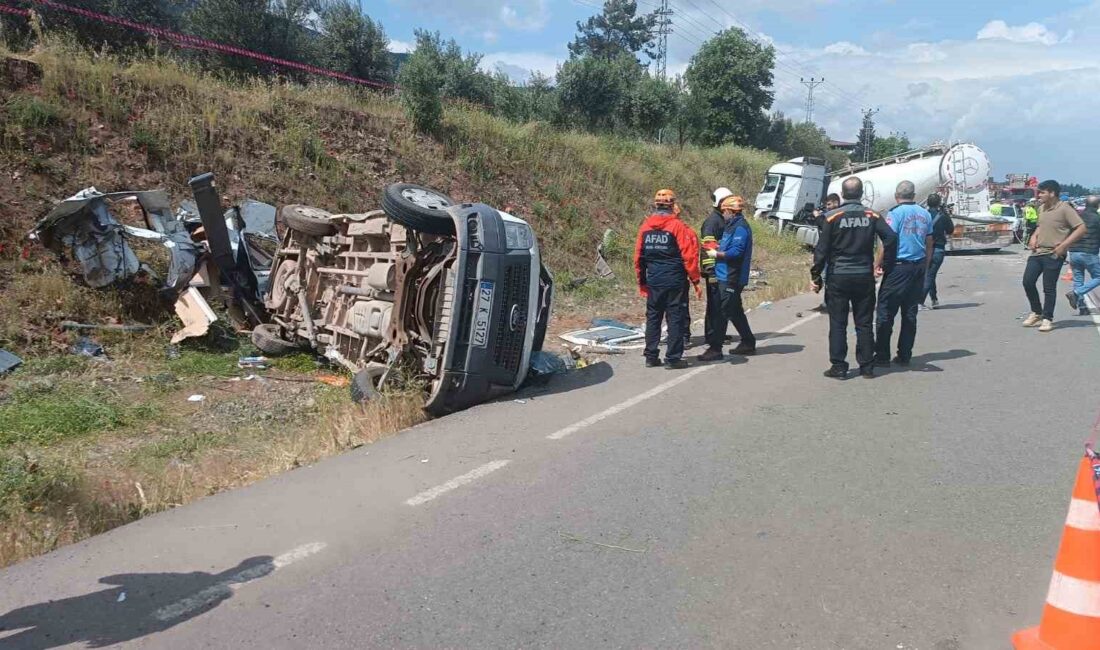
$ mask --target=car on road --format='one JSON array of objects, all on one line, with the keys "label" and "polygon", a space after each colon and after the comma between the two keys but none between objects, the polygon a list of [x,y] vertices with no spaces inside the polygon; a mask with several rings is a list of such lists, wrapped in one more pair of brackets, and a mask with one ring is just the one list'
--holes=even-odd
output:
[{"label": "car on road", "polygon": [[517,389],[526,377],[532,353],[542,348],[552,307],[553,282],[542,262],[536,235],[524,220],[481,203],[457,204],[438,190],[400,182],[385,187],[380,209],[358,214],[333,214],[312,206],[286,205],[279,212],[285,227],[271,272],[270,289],[264,300],[272,321],[253,330],[253,341],[264,353],[279,354],[307,347],[354,372],[352,392],[357,399],[368,398],[389,381],[416,382],[425,386],[425,410],[436,415],[451,413]]}]

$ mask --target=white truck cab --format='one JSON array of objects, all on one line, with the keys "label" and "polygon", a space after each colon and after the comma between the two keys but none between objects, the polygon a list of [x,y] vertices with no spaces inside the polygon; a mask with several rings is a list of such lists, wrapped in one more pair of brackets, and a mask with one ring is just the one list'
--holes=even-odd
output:
[{"label": "white truck cab", "polygon": [[787,223],[792,222],[806,204],[819,205],[827,185],[826,164],[824,160],[810,157],[799,157],[769,167],[764,186],[756,197],[755,214],[756,218],[765,218],[778,220],[781,227]]}]

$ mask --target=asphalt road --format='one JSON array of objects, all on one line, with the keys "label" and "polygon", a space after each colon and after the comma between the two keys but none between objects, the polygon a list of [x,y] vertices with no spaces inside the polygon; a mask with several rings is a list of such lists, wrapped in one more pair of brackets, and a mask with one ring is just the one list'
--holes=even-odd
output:
[{"label": "asphalt road", "polygon": [[922,312],[913,367],[844,383],[826,379],[826,318],[812,318],[813,295],[798,297],[749,314],[757,333],[770,333],[753,359],[685,371],[645,370],[636,356],[624,357],[558,379],[549,387],[438,420],[333,459],[127,526],[0,572],[0,647],[43,648],[121,643],[168,648],[569,647],[877,648],[902,649],[1008,648],[1011,632],[1038,622],[1083,440],[1100,405],[1094,389],[1100,354],[1097,324],[1059,305],[1059,328],[1048,335],[1022,328],[1021,253],[948,258],[939,281],[945,309]]}]

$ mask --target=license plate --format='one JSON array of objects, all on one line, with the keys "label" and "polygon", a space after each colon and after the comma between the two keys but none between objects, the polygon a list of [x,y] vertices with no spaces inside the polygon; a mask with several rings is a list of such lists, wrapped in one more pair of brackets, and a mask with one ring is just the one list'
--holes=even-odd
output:
[{"label": "license plate", "polygon": [[965,232],[969,233],[982,232],[986,232],[988,228],[987,226],[965,226]]},{"label": "license plate", "polygon": [[477,347],[487,348],[492,308],[494,289],[494,281],[483,280],[479,284],[475,317],[472,338],[472,344]]}]

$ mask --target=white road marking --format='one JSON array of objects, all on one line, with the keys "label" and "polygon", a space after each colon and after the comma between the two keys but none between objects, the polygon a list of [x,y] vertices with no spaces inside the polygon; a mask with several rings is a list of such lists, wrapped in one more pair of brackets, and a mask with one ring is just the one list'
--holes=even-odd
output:
[{"label": "white road marking", "polygon": [[621,412],[629,408],[654,397],[702,373],[713,369],[718,366],[711,365],[694,369],[641,394],[635,396],[627,400],[598,413],[548,435],[546,439],[558,440],[566,437],[580,430]]},{"label": "white road marking", "polygon": [[[637,395],[607,409],[548,435],[546,439],[559,440],[654,397],[698,375],[718,367],[714,365],[694,369],[641,394]],[[786,333],[820,316],[820,313],[814,313],[777,330],[779,334]]]},{"label": "white road marking", "polygon": [[1091,317],[1097,329],[1098,333],[1100,333],[1100,313],[1097,311],[1100,305],[1096,304],[1096,301],[1092,299],[1092,294],[1085,295],[1086,303],[1092,303]]},{"label": "white road marking", "polygon": [[417,506],[435,499],[444,494],[485,476],[509,464],[511,460],[496,460],[481,466],[467,473],[450,480],[442,484],[424,491],[405,501],[406,505]]},{"label": "white road marking", "polygon": [[298,547],[273,559],[270,563],[262,563],[239,572],[186,598],[156,610],[152,615],[157,620],[165,622],[177,619],[229,597],[234,591],[250,581],[265,576],[300,560],[308,557],[324,549],[327,544],[320,542],[315,542]]}]

